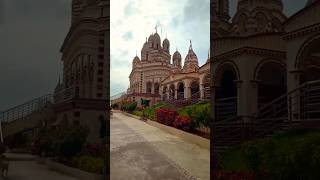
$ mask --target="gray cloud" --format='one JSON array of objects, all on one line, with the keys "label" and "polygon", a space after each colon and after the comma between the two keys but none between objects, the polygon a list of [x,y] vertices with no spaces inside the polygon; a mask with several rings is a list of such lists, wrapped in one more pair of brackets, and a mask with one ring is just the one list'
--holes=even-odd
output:
[{"label": "gray cloud", "polygon": [[71,7],[70,1],[60,0],[50,1],[52,0],[5,0],[4,3],[5,10],[4,15],[4,23],[0,27],[0,47],[1,51],[0,56],[0,78],[1,86],[0,91],[1,97],[0,106],[0,110],[4,110],[11,107],[28,101],[45,94],[52,93],[57,81],[60,68],[60,54],[59,50],[70,25],[70,14]]},{"label": "gray cloud", "polygon": [[184,7],[183,14],[183,19],[184,23],[198,23],[204,21],[209,21],[211,20],[207,18],[210,18],[209,14],[210,10],[210,1],[204,1],[200,3],[197,1],[192,0],[188,0],[186,3],[186,6]]},{"label": "gray cloud", "polygon": [[[282,0],[284,5],[284,11],[287,16],[289,16],[293,14],[304,7],[307,1],[308,0],[301,0],[292,2],[294,1],[292,0]],[[231,0],[230,3],[230,14],[233,16],[236,11],[237,1]]]},{"label": "gray cloud", "polygon": [[128,41],[133,39],[133,35],[132,31],[129,31],[125,33],[122,37],[124,40]]}]

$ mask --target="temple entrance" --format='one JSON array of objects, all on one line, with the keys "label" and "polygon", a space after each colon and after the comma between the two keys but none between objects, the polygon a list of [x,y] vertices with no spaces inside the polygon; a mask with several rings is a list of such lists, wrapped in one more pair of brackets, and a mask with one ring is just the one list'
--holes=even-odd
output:
[{"label": "temple entrance", "polygon": [[154,94],[159,94],[159,83],[155,83],[154,86]]},{"label": "temple entrance", "polygon": [[216,120],[219,121],[234,117],[237,115],[237,89],[235,83],[236,80],[238,80],[236,73],[236,71],[233,66],[229,65],[224,65],[216,75],[216,81],[217,87],[215,97],[216,97],[215,102],[216,116]]},{"label": "temple entrance", "polygon": [[320,35],[312,37],[314,38],[308,41],[303,48],[300,53],[296,67],[300,72],[300,80],[299,84],[300,92],[300,118],[307,120],[315,120],[320,118],[320,107],[317,102],[319,102],[320,98],[320,48],[319,50],[320,42]]},{"label": "temple entrance", "polygon": [[177,91],[178,94],[177,95],[178,99],[184,99],[184,86],[183,82],[179,82],[178,85],[178,93]]},{"label": "temple entrance", "polygon": [[151,82],[147,82],[146,87],[146,93],[147,93],[151,94],[152,90],[152,83]]},{"label": "temple entrance", "polygon": [[[259,70],[258,70],[256,79],[258,80],[258,108],[259,108],[274,100],[287,92],[286,73],[286,68],[282,65],[276,62],[268,62],[263,64]],[[286,104],[283,105],[286,106]]]},{"label": "temple entrance", "polygon": [[200,97],[200,92],[199,83],[196,81],[192,81],[190,85],[191,97],[191,99],[199,99]]}]

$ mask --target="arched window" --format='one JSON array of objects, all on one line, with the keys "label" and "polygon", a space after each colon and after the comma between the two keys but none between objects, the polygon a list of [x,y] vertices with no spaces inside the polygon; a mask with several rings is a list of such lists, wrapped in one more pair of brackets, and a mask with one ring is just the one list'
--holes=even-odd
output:
[{"label": "arched window", "polygon": [[147,82],[146,87],[146,93],[151,93],[152,91],[152,83],[151,82]]}]

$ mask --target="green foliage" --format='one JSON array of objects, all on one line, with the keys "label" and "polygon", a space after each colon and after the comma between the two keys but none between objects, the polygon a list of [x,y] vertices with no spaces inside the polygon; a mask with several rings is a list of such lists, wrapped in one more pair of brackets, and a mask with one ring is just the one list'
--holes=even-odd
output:
[{"label": "green foliage", "polygon": [[[298,131],[275,136],[271,138],[267,139],[258,140],[246,143],[236,149],[232,150],[225,155],[224,163],[225,165],[232,164],[240,164],[243,166],[232,169],[233,170],[240,170],[244,168],[243,163],[234,162],[238,160],[236,159],[243,161],[248,168],[259,174],[267,174],[270,179],[292,180],[299,179],[320,179],[320,171],[317,169],[320,165],[320,131]],[[241,158],[234,158],[233,161],[230,157],[236,152]]]},{"label": "green foliage", "polygon": [[142,111],[136,111],[138,110],[134,111],[133,110],[132,114],[137,116],[142,117],[143,113]]},{"label": "green foliage", "polygon": [[155,113],[157,109],[164,108],[173,108],[173,106],[168,104],[162,103],[158,103],[150,107],[144,108],[142,111],[142,116],[151,120],[155,120]]},{"label": "green foliage", "polygon": [[128,112],[132,112],[136,109],[137,105],[137,102],[131,102],[127,104],[126,104],[123,106],[124,110]]},{"label": "green foliage", "polygon": [[81,152],[82,148],[83,147],[89,132],[87,128],[86,127],[82,127],[78,126],[80,127],[65,127],[62,129],[42,129],[40,133],[40,150],[37,152],[44,152],[48,155],[52,156],[56,156],[68,158],[73,156]]},{"label": "green foliage", "polygon": [[198,127],[201,125],[205,127],[209,127],[210,119],[210,105],[211,104],[202,102],[200,103],[178,109],[179,114],[181,115],[188,116],[191,118],[191,122],[190,122],[192,127]]},{"label": "green foliage", "polygon": [[100,157],[93,157],[85,155],[80,155],[82,156],[76,156],[72,158],[72,165],[75,167],[80,169],[91,173],[102,174],[102,173],[104,166],[104,159]]},{"label": "green foliage", "polygon": [[31,139],[29,134],[26,132],[20,132],[18,133],[17,133],[11,136],[5,138],[5,143],[7,144],[9,148],[28,148],[28,147],[30,144]]}]

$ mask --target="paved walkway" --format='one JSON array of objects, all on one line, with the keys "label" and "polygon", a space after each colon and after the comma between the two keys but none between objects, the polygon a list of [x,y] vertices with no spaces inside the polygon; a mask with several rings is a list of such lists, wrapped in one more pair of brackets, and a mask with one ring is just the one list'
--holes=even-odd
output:
[{"label": "paved walkway", "polygon": [[76,178],[74,178],[49,169],[45,166],[40,164],[38,164],[33,160],[29,160],[33,158],[32,157],[31,155],[18,154],[14,154],[10,153],[11,154],[6,154],[7,157],[14,159],[20,159],[22,160],[18,160],[10,161],[9,167],[8,180],[79,180]]},{"label": "paved walkway", "polygon": [[135,180],[178,180],[197,179],[210,180],[210,153],[208,149],[205,149],[185,141],[178,137],[172,135],[138,120],[118,112],[113,112],[111,119],[111,136],[110,140],[111,148],[111,180],[124,180],[128,179]]}]

